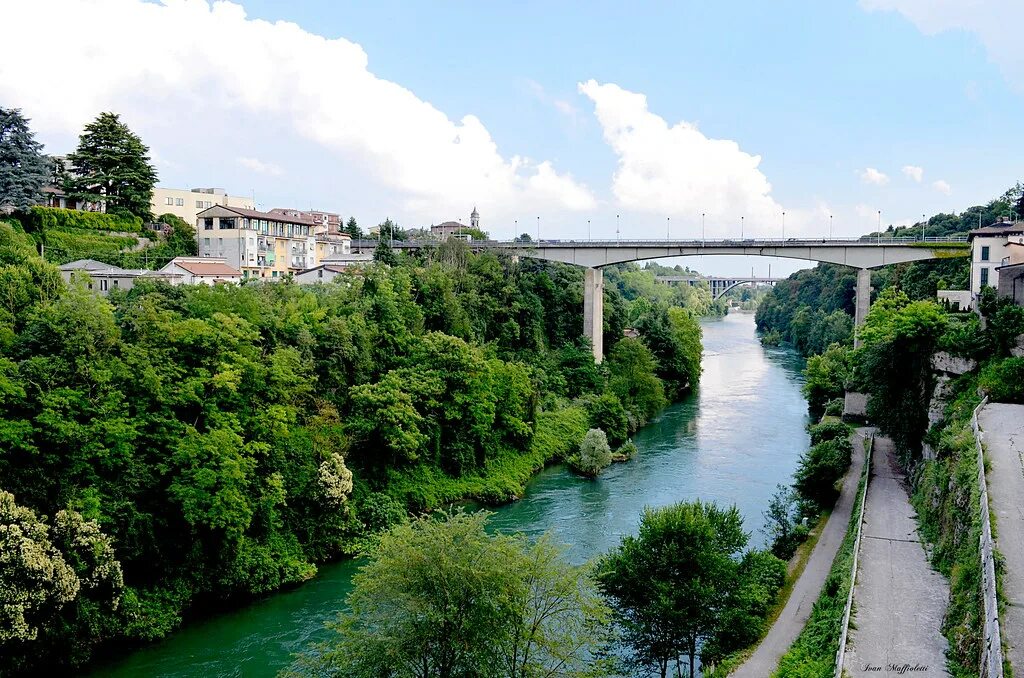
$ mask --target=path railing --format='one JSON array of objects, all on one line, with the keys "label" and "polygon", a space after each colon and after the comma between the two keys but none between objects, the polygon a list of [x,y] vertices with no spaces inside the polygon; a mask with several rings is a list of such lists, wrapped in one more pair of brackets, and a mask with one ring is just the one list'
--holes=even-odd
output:
[{"label": "path railing", "polygon": [[854,590],[856,583],[863,521],[866,503],[866,497],[871,474],[871,461],[873,449],[874,437],[873,432],[868,439],[868,443],[865,464],[865,480],[858,518],[857,528],[853,551],[853,557],[850,587],[843,617],[841,634],[835,662],[835,678],[842,678],[844,666],[843,665],[848,636],[849,624],[852,608]]},{"label": "path railing", "polygon": [[974,411],[971,420],[976,444],[980,495],[981,530],[980,547],[982,566],[982,587],[984,603],[984,635],[979,675],[983,678],[1003,678],[1003,660],[996,588],[994,556],[995,550],[991,528],[982,438],[983,434],[978,421],[978,413],[988,402],[987,395]]}]

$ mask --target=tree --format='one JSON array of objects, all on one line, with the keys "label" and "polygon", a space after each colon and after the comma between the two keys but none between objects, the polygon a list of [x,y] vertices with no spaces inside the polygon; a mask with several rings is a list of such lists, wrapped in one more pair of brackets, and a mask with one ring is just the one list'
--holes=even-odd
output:
[{"label": "tree", "polygon": [[570,458],[569,463],[573,470],[580,474],[594,478],[598,476],[612,461],[612,455],[606,435],[601,429],[591,428],[586,434],[580,444],[577,454]]},{"label": "tree", "polygon": [[398,260],[393,250],[389,245],[387,241],[382,239],[378,244],[374,251],[373,256],[374,261],[390,266],[395,266],[398,264]]},{"label": "tree", "polygon": [[0,207],[9,205],[19,211],[27,211],[29,207],[39,204],[44,200],[43,188],[47,183],[51,169],[48,158],[41,153],[43,145],[36,141],[27,121],[19,109],[10,109],[0,108]]},{"label": "tree", "polygon": [[172,258],[178,256],[196,256],[198,252],[195,227],[174,214],[167,213],[160,216],[156,221],[171,226],[171,231],[167,237],[167,245],[170,251],[169,253]]},{"label": "tree", "polygon": [[397,526],[383,536],[353,580],[353,589],[347,600],[349,609],[334,627],[338,637],[321,647],[319,655],[306,659],[307,667],[318,673],[373,678],[384,676],[419,678],[577,676],[596,674],[593,651],[608,613],[587,570],[567,564],[560,550],[546,537],[532,544],[521,536],[489,535],[485,529],[486,513],[456,513],[418,519],[409,524]]},{"label": "tree", "polygon": [[857,354],[856,374],[864,390],[870,394],[867,414],[892,440],[905,462],[919,452],[928,424],[927,410],[932,391],[931,355],[947,325],[946,315],[936,303],[929,301],[910,301],[905,293],[891,288],[884,291],[872,307],[859,334],[863,344]]},{"label": "tree", "polygon": [[360,239],[364,237],[363,231],[359,226],[354,216],[350,217],[345,226],[344,230],[353,240]]},{"label": "tree", "polygon": [[86,126],[76,151],[67,156],[72,170],[66,188],[72,197],[94,203],[106,203],[107,212],[121,212],[141,217],[145,220],[153,219],[150,209],[152,191],[158,176],[150,162],[149,149],[135,133],[122,122],[117,114],[104,112]]},{"label": "tree", "polygon": [[844,396],[846,385],[852,375],[853,353],[851,349],[837,344],[831,344],[823,354],[811,356],[808,360],[804,370],[805,382],[802,388],[803,394],[807,398],[810,411],[817,414],[823,412],[828,402]]},{"label": "tree", "polygon": [[689,658],[689,675],[694,677],[698,648],[702,641],[713,637],[720,629],[732,590],[739,580],[739,563],[737,557],[750,538],[742,529],[742,520],[735,506],[725,509],[698,500],[655,509],[648,508],[642,513],[638,535],[624,537],[619,546],[601,558],[597,566],[599,586],[611,600],[614,618],[622,632],[622,639],[632,668],[653,666],[665,678],[671,665],[678,667],[683,655]]},{"label": "tree", "polygon": [[663,383],[655,374],[657,364],[651,352],[639,338],[623,338],[615,344],[608,356],[608,367],[610,376],[609,389],[618,396],[623,405],[641,422],[646,421],[666,405]]}]

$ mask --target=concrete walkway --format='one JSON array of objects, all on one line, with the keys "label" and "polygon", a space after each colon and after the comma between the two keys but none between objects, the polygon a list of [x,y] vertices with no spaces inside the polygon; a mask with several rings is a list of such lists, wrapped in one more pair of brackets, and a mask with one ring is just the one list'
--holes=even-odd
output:
[{"label": "concrete walkway", "polygon": [[1024,503],[1024,462],[1021,457],[1024,452],[1024,405],[990,403],[979,412],[979,424],[983,432],[983,441],[990,464],[987,480],[991,511],[994,516],[995,546],[1004,558],[1003,591],[1008,603],[1000,616],[1000,631],[1007,649],[1006,659],[1019,671],[1024,667]]},{"label": "concrete walkway", "polygon": [[795,584],[781,614],[749,659],[731,675],[737,678],[766,678],[775,670],[781,657],[789,648],[802,630],[821,591],[822,587],[846,533],[864,464],[864,439],[871,429],[858,429],[852,438],[853,452],[851,466],[844,479],[843,488],[800,577]]},{"label": "concrete walkway", "polygon": [[863,526],[857,583],[854,590],[854,606],[844,663],[845,672],[852,676],[921,676],[929,678],[948,677],[945,655],[948,643],[940,631],[949,596],[949,584],[941,574],[931,569],[923,546],[918,536],[914,510],[910,504],[904,484],[904,476],[896,464],[892,441],[876,436]]}]

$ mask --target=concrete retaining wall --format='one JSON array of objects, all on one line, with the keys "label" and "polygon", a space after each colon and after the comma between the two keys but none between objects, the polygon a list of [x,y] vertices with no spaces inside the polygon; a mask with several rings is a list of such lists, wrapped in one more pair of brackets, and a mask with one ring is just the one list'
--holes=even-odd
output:
[{"label": "concrete retaining wall", "polygon": [[973,412],[971,422],[975,437],[978,460],[982,532],[980,539],[980,546],[982,565],[982,584],[984,603],[984,635],[980,671],[981,678],[1003,678],[1003,660],[998,613],[994,559],[995,549],[991,529],[982,437],[983,433],[978,424],[978,414],[988,401],[987,396]]}]

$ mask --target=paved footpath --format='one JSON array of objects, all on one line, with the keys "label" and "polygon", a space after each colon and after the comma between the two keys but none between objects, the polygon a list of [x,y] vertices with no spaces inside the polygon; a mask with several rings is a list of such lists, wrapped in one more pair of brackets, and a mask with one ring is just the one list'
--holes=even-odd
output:
[{"label": "paved footpath", "polygon": [[1024,666],[1024,503],[1024,462],[1021,457],[1024,450],[1024,405],[998,404],[992,403],[985,406],[979,414],[979,424],[983,432],[983,441],[990,464],[987,480],[991,511],[995,518],[995,546],[1005,559],[1003,591],[1008,603],[1000,616],[1001,634],[1007,649],[1006,659],[1020,672]]},{"label": "paved footpath", "polygon": [[857,429],[852,439],[853,451],[851,466],[845,477],[841,493],[807,562],[805,569],[796,583],[779,617],[749,659],[730,675],[738,678],[766,678],[775,670],[782,656],[796,639],[803,628],[817,599],[847,530],[865,458],[864,439],[871,429]]},{"label": "paved footpath", "polygon": [[896,464],[892,441],[876,436],[863,525],[857,583],[854,590],[854,606],[844,663],[845,672],[852,676],[888,677],[912,675],[921,678],[948,677],[945,655],[948,643],[940,631],[949,596],[949,585],[945,578],[929,566],[924,548],[918,536],[914,510],[910,504],[904,483],[904,476]]}]

